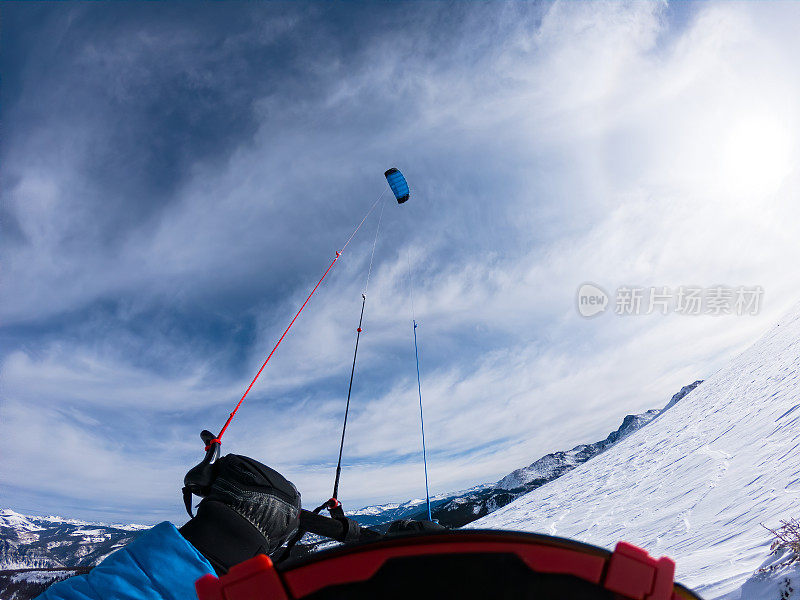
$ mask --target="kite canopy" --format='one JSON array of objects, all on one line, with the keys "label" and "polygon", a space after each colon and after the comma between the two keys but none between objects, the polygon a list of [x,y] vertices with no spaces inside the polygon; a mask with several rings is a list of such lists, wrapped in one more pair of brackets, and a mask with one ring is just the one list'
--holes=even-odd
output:
[{"label": "kite canopy", "polygon": [[409,187],[405,178],[397,168],[391,168],[385,172],[385,176],[399,204],[403,203],[409,199],[410,193]]}]

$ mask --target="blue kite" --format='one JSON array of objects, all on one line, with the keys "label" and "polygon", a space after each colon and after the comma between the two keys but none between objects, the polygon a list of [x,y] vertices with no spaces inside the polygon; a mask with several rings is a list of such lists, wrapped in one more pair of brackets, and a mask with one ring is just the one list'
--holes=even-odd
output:
[{"label": "blue kite", "polygon": [[397,200],[398,204],[401,204],[405,202],[409,199],[410,193],[409,187],[405,178],[401,172],[396,168],[391,168],[385,172],[385,177]]}]

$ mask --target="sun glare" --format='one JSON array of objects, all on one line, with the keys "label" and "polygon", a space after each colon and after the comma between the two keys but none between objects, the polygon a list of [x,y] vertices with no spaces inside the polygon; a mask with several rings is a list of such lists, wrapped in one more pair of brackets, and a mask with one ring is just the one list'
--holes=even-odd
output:
[{"label": "sun glare", "polygon": [[775,192],[792,169],[793,140],[788,126],[776,118],[768,117],[743,119],[732,126],[722,152],[721,161],[723,184],[730,192],[739,195],[761,196]]}]

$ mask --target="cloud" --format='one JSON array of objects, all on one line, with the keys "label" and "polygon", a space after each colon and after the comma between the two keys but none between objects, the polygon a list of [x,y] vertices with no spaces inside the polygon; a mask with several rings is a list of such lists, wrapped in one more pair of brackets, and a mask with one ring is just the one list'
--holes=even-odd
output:
[{"label": "cloud", "polygon": [[[199,458],[198,430],[220,425],[353,227],[383,189],[382,171],[392,164],[403,169],[411,182],[412,201],[401,207],[387,200],[370,283],[345,456],[343,491],[350,504],[406,499],[420,493],[418,409],[412,339],[409,270],[413,279],[432,487],[439,492],[495,479],[545,453],[605,437],[627,413],[663,405],[682,385],[712,373],[797,300],[796,126],[800,84],[794,71],[796,6],[554,3],[549,5],[345,6],[303,13],[253,5],[234,15],[209,7],[188,18],[181,8],[82,7],[52,9],[38,26],[20,17],[17,36],[3,41],[30,50],[7,80],[15,83],[6,110],[9,131],[3,155],[4,236],[2,242],[2,334],[2,415],[16,450],[3,456],[2,475],[14,508],[63,513],[59,503],[99,519],[117,507],[128,515],[181,517],[173,499],[182,471]],[[377,217],[372,214],[281,346],[226,436],[226,448],[259,457],[288,474],[314,503],[329,494],[357,322]],[[575,289],[587,280],[613,292],[618,286],[762,285],[766,302],[758,317],[601,316],[588,322],[575,312]],[[131,473],[130,482],[111,476],[114,469]],[[50,32],[47,44],[30,43]]]}]

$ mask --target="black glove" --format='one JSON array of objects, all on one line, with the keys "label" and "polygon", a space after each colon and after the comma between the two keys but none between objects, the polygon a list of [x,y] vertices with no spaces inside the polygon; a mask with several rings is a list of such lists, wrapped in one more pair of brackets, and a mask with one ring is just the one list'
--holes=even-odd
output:
[{"label": "black glove", "polygon": [[387,531],[387,535],[394,535],[419,532],[437,532],[446,531],[447,528],[434,521],[423,520],[401,519],[392,522]]},{"label": "black glove", "polygon": [[298,529],[301,503],[300,495],[295,486],[276,471],[248,457],[230,454],[219,459],[208,467],[213,468],[213,482],[199,505],[197,514],[178,531],[208,559],[219,575],[225,573],[230,567],[259,554],[272,554]]}]

